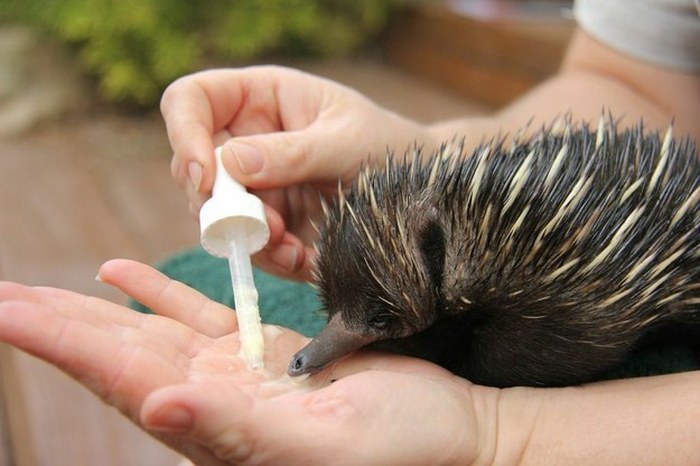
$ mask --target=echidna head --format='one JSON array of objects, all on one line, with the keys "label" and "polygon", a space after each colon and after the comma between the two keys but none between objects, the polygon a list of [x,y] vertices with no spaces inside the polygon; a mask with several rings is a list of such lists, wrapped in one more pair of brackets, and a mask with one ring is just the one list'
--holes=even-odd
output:
[{"label": "echidna head", "polygon": [[437,212],[426,190],[423,196],[406,196],[406,186],[393,186],[381,174],[373,178],[361,175],[359,185],[327,212],[326,219],[318,244],[317,281],[321,298],[329,315],[329,322],[316,338],[294,356],[287,372],[292,375],[317,372],[331,362],[354,350],[374,342],[409,336],[427,328],[435,321],[440,311],[445,247],[445,236]]}]

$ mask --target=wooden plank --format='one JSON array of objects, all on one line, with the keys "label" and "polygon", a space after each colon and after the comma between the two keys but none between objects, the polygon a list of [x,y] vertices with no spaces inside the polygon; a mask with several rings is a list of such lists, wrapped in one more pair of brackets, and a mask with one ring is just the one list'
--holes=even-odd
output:
[{"label": "wooden plank", "polygon": [[[124,118],[104,124],[87,122],[72,128],[68,125],[45,128],[29,138],[0,146],[3,162],[0,178],[0,266],[4,273],[4,278],[27,283],[62,287],[114,300],[123,300],[122,294],[93,280],[98,265],[111,257],[124,256],[149,262],[162,259],[182,248],[196,243],[196,225],[189,217],[181,193],[170,180],[168,153],[163,151],[158,156],[119,158],[104,155],[106,134],[114,130],[113,141],[124,128]],[[17,466],[68,464],[73,466],[143,464],[169,466],[177,461],[178,455],[161,445],[73,381],[51,366],[20,352],[14,352],[15,380],[22,388],[24,401],[12,400],[14,410],[9,422],[15,444],[30,445],[34,458],[27,460],[17,458]],[[136,181],[125,175],[125,171],[137,173],[141,191],[151,189],[140,201],[161,226],[160,231],[165,233],[158,237],[151,230],[149,240],[143,240],[144,230],[124,219],[134,212],[119,205],[120,199],[112,194],[124,184]],[[151,127],[139,132],[137,122],[129,122],[131,134],[150,141]],[[179,210],[161,208],[179,203]],[[138,143],[130,145],[132,151],[138,151]],[[106,175],[113,168],[116,175]],[[170,189],[164,189],[166,178]],[[160,132],[159,144],[164,143]]]},{"label": "wooden plank", "polygon": [[158,134],[158,151],[139,153],[139,142],[124,144],[120,155],[111,154],[99,140],[107,139],[102,128],[93,129],[97,134],[72,134],[75,139],[67,140],[58,128],[48,129],[30,141],[0,146],[3,162],[0,181],[0,268],[5,271],[5,279],[60,287],[111,298],[121,296],[93,280],[99,264],[113,257],[127,257],[150,262],[161,260],[174,252],[197,243],[197,225],[189,216],[184,196],[171,180],[169,172],[169,158],[163,132],[154,133],[155,124],[150,124],[139,137],[147,139],[146,134]]},{"label": "wooden plank", "polygon": [[[12,446],[10,432],[9,417],[7,413],[7,401],[8,399],[5,387],[6,380],[11,380],[10,365],[4,361],[8,360],[5,355],[8,350],[6,345],[0,343],[0,466],[10,466],[14,465]],[[3,277],[1,268],[0,270],[0,281]]]},{"label": "wooden plank", "polygon": [[2,437],[5,448],[4,455],[0,455],[0,465],[11,466],[28,466],[38,464],[34,451],[33,440],[30,430],[29,422],[24,408],[26,401],[25,394],[20,382],[21,377],[17,370],[14,358],[15,350],[4,344],[0,344],[0,424],[4,424],[4,428],[0,428],[4,432]]},{"label": "wooden plank", "polygon": [[4,386],[8,376],[4,373],[7,372],[7,365],[4,361],[2,344],[0,347],[0,466],[10,466],[15,464],[10,434],[9,418],[7,414],[7,409],[6,405],[8,400],[7,391]]}]

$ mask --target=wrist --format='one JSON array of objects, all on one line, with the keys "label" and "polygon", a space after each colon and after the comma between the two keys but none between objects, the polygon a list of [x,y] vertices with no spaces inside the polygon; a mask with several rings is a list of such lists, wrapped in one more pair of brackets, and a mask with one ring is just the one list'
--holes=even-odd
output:
[{"label": "wrist", "polygon": [[464,412],[471,412],[472,422],[465,420],[459,425],[463,428],[449,437],[452,444],[444,446],[444,451],[453,451],[454,453],[449,460],[443,463],[458,466],[471,465],[475,466],[490,465],[512,465],[519,464],[527,448],[547,392],[542,390],[529,388],[516,388],[502,389],[472,384],[466,380],[459,379],[458,386],[461,391],[460,395]]},{"label": "wrist", "polygon": [[[392,134],[393,153],[398,156],[402,156],[405,151],[411,152],[416,146],[422,149],[422,155],[430,155],[439,147],[442,141],[436,139],[436,136],[429,125],[423,124],[387,110],[389,114],[387,119],[390,123],[391,131],[383,134]],[[383,140],[379,143],[386,145],[388,141]]]},{"label": "wrist", "polygon": [[524,455],[536,430],[535,428],[549,392],[545,390],[527,387],[517,387],[502,389],[496,389],[488,387],[479,387],[479,389],[496,391],[495,404],[484,416],[488,423],[483,427],[491,431],[483,434],[485,441],[474,463],[476,465],[512,465],[521,464]]},{"label": "wrist", "polygon": [[669,375],[600,382],[580,386],[560,388],[519,388],[502,390],[499,414],[496,464],[544,465],[551,464],[700,464],[700,451],[697,447],[700,441],[700,434],[695,427],[700,421],[700,406],[699,400],[700,371]]}]

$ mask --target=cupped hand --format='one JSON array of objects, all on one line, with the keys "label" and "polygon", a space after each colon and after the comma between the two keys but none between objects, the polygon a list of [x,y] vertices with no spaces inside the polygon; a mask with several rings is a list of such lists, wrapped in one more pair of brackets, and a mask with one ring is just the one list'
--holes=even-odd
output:
[{"label": "cupped hand", "polygon": [[240,356],[235,313],[146,265],[119,259],[103,265],[98,276],[152,309],[157,315],[145,315],[109,302],[62,290],[6,283],[0,284],[0,339],[58,366],[169,446],[186,455],[199,466],[230,464],[419,464],[467,464],[491,451],[496,414],[497,390],[474,386],[425,361],[370,352],[356,354],[305,381],[290,380],[285,374],[288,361],[308,339],[290,330],[277,327],[265,327],[265,371],[250,371]]},{"label": "cupped hand", "polygon": [[354,180],[361,164],[375,157],[380,164],[388,149],[401,153],[414,143],[428,143],[432,137],[425,127],[382,108],[355,91],[332,81],[295,70],[276,66],[259,66],[248,68],[211,70],[183,77],[171,84],[162,97],[161,108],[173,151],[172,174],[180,186],[188,193],[193,213],[197,213],[204,200],[209,197],[215,174],[213,152],[215,145],[224,144],[222,155],[223,164],[234,177],[261,197],[266,204],[271,236],[268,247],[253,258],[257,266],[277,275],[300,280],[309,280],[313,253],[310,245],[315,235],[311,222],[320,216],[320,196],[329,197],[336,192],[339,181],[345,185]]}]

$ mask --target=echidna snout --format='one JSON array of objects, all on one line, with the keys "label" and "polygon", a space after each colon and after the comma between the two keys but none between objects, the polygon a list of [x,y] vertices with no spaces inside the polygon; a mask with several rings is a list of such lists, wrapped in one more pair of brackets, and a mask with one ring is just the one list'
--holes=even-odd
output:
[{"label": "echidna snout", "polygon": [[294,356],[288,368],[289,375],[293,376],[317,372],[330,363],[361,347],[412,335],[428,328],[437,316],[441,302],[440,296],[444,259],[445,237],[437,217],[439,212],[430,205],[431,199],[423,199],[403,218],[397,219],[380,214],[378,204],[374,215],[366,216],[367,221],[376,222],[371,227],[373,231],[383,230],[386,235],[393,237],[390,248],[384,248],[367,236],[367,226],[353,219],[343,225],[344,235],[331,245],[333,253],[322,257],[343,257],[347,259],[333,264],[335,273],[326,275],[321,287],[324,291],[323,298],[330,315],[329,323],[311,342]]},{"label": "echidna snout", "polygon": [[374,339],[370,336],[351,331],[346,327],[341,314],[337,313],[330,320],[327,325],[310,343],[295,354],[288,368],[288,375],[293,376],[316,373],[332,362],[351,352],[368,344]]}]

